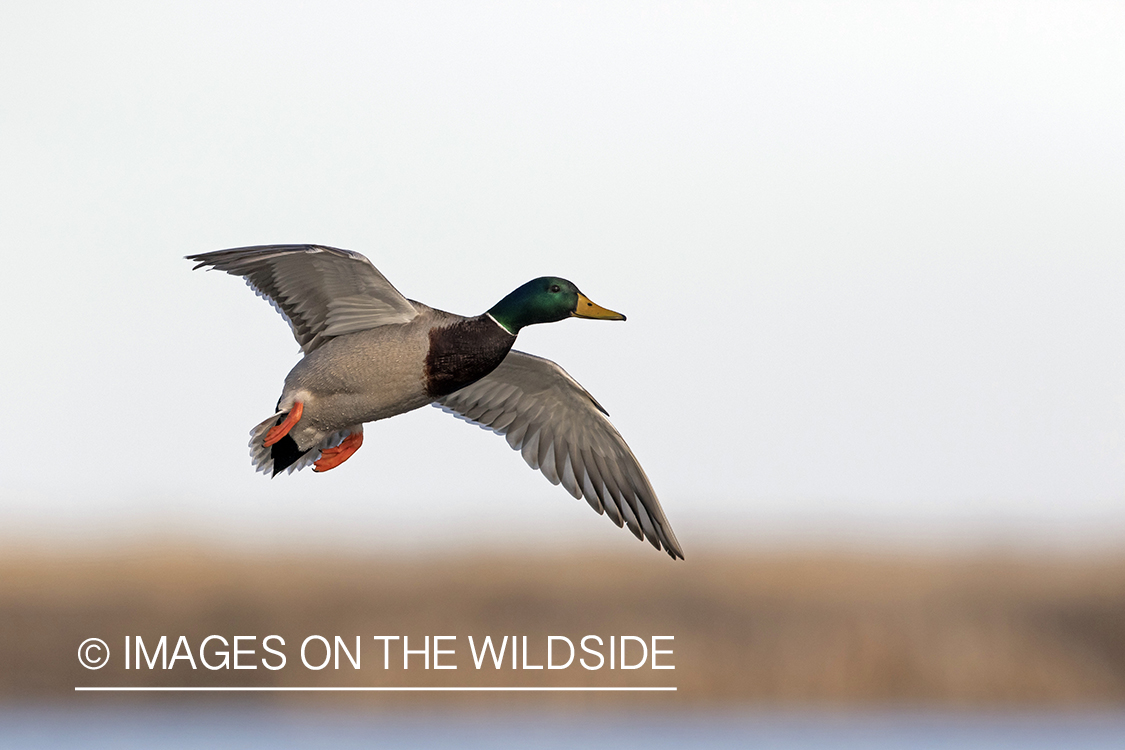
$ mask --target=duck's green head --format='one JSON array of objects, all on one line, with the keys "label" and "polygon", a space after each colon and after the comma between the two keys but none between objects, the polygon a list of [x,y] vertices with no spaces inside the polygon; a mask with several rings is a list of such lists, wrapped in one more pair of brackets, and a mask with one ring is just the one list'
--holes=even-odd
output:
[{"label": "duck's green head", "polygon": [[592,302],[569,281],[556,277],[541,277],[528,282],[507,295],[488,312],[501,326],[514,335],[523,327],[532,324],[554,322],[570,317],[610,320],[626,320],[624,315],[601,307]]}]

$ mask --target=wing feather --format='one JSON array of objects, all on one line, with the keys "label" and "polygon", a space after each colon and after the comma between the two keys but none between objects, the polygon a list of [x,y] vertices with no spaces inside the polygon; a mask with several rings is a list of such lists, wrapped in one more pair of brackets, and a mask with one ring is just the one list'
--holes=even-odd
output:
[{"label": "wing feather", "polygon": [[355,252],[313,245],[273,245],[232,249],[187,256],[198,264],[195,268],[208,267],[243,277],[255,293],[269,301],[288,322],[296,339],[305,353],[311,352],[330,338],[383,325],[409,322],[418,314],[416,308],[391,285],[366,257]]},{"label": "wing feather", "polygon": [[538,448],[540,433],[540,429],[535,429],[524,441],[521,451],[525,461],[533,469],[539,469],[538,452]]},{"label": "wing feather", "polygon": [[596,512],[600,515],[605,513],[601,495],[600,485],[596,486],[592,481],[589,472],[584,469],[582,473],[583,477],[581,488],[582,495]]},{"label": "wing feather", "polygon": [[582,499],[582,493],[579,487],[578,479],[575,475],[573,467],[573,457],[568,450],[564,452],[565,457],[560,475],[564,488],[574,497],[577,499]]},{"label": "wing feather", "polygon": [[435,406],[504,436],[513,449],[520,451],[526,463],[544,474],[551,483],[562,484],[573,496],[585,498],[593,509],[608,516],[618,527],[625,526],[635,535],[668,552],[674,558],[683,558],[683,553],[645,473],[599,403],[557,364],[513,349],[495,371],[472,384],[438,400]]},{"label": "wing feather", "polygon": [[[555,443],[547,439],[540,439],[540,470],[549,481],[554,485],[558,485],[561,481],[558,475],[555,451]],[[546,446],[546,452],[542,449]]]}]

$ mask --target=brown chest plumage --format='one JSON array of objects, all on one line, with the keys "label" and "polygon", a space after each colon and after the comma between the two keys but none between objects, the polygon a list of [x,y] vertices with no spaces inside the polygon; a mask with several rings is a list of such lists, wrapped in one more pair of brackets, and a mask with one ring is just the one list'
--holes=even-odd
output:
[{"label": "brown chest plumage", "polygon": [[435,398],[450,394],[484,377],[501,363],[516,339],[485,315],[456,322],[448,326],[434,328],[429,331],[430,348],[425,361],[425,382],[428,395]]}]

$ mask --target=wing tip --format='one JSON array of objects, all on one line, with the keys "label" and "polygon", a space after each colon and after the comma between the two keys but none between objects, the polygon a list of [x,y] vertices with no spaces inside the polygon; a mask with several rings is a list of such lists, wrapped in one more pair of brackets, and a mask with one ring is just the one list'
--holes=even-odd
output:
[{"label": "wing tip", "polygon": [[656,538],[650,537],[649,540],[652,545],[658,549],[662,547],[667,554],[674,560],[686,560],[684,553],[678,542],[673,538],[668,538],[669,531],[660,535],[660,538]]}]

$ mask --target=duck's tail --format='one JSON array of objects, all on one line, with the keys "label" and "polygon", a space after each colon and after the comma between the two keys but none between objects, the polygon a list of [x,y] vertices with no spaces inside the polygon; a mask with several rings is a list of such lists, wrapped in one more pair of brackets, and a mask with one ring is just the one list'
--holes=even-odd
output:
[{"label": "duck's tail", "polygon": [[269,447],[264,444],[267,432],[284,420],[287,412],[278,412],[261,422],[252,429],[249,444],[252,463],[256,472],[269,473],[272,477],[283,471],[290,473],[301,470],[315,461],[322,450],[337,446],[349,434],[346,430],[333,433],[322,440],[319,445],[302,450],[292,436],[288,434]]}]

